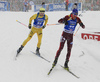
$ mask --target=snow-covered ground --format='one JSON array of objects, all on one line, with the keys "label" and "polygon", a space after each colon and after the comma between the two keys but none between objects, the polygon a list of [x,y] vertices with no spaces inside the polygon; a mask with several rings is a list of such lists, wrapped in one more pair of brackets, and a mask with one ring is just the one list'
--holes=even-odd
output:
[{"label": "snow-covered ground", "polygon": [[[36,12],[0,12],[0,82],[100,82],[100,41],[89,40],[85,40],[81,39],[81,33],[88,32],[86,33],[96,32],[100,32],[100,11],[87,11],[86,13],[82,13],[81,19],[85,25],[87,27],[84,29],[80,28],[76,35],[75,37],[74,35],[74,43],[73,47],[72,52],[69,63],[70,70],[80,77],[79,79],[76,78],[69,73],[58,65],[55,67],[49,76],[47,74],[49,71],[52,65],[52,63],[56,54],[56,52],[59,46],[60,40],[61,35],[63,30],[64,25],[62,25],[46,26],[46,27],[43,31],[43,36],[41,48],[40,53],[41,51],[41,55],[50,61],[52,62],[50,63],[49,63],[38,57],[30,52],[31,51],[35,51],[37,43],[37,37],[36,33],[30,41],[29,41],[20,54],[17,60],[14,60],[15,54],[16,56],[16,51],[27,37],[30,31],[31,30],[15,21],[18,20],[27,25],[28,25],[29,21],[29,18]],[[65,12],[61,11],[63,12],[46,12],[49,18],[48,24],[50,24],[57,23],[58,19],[62,18],[63,17],[67,14],[70,14],[70,12]],[[67,48],[65,43],[65,45],[63,51],[62,51],[58,61],[59,64],[63,65],[65,61],[66,54]],[[79,25],[77,25],[76,30],[78,29]]]}]

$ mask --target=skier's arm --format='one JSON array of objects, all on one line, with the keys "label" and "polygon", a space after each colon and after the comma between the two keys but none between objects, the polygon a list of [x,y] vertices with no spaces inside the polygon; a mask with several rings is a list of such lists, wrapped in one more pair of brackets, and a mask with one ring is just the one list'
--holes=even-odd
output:
[{"label": "skier's arm", "polygon": [[85,26],[79,17],[77,17],[79,25],[80,25],[84,30]]},{"label": "skier's arm", "polygon": [[44,23],[45,27],[48,21],[48,17],[49,16],[45,15],[45,21]]},{"label": "skier's arm", "polygon": [[31,18],[30,16],[28,28],[31,29],[31,23],[33,19],[36,19],[37,15],[38,14],[34,14]]},{"label": "skier's arm", "polygon": [[34,14],[31,18],[30,16],[29,23],[30,25],[32,21],[34,19],[36,19],[37,15],[38,14]]},{"label": "skier's arm", "polygon": [[65,22],[69,19],[69,15],[65,16],[65,17],[58,20],[58,23],[67,23]]}]

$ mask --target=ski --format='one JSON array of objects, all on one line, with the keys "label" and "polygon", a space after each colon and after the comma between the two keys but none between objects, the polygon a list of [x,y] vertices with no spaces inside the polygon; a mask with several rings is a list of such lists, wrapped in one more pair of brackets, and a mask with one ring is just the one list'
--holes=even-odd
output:
[{"label": "ski", "polygon": [[[39,55],[32,51],[30,52],[36,55],[41,58],[50,63],[50,61],[43,57],[44,56]],[[50,74],[54,67],[53,65],[52,67],[48,73],[48,76]]]},{"label": "ski", "polygon": [[19,54],[16,53],[15,58],[16,61]]},{"label": "ski", "polygon": [[51,69],[49,70],[48,75],[49,75],[55,66],[53,65]]},{"label": "ski", "polygon": [[[43,57],[44,56],[39,55],[32,51],[29,51],[32,53],[36,55],[46,61],[50,63],[50,61]],[[67,70],[68,72],[77,78],[81,78],[79,77],[69,70]],[[52,68],[49,70],[48,75],[49,75],[54,68],[56,66],[52,65]],[[19,54],[16,54],[15,59],[16,61]],[[66,70],[62,65],[58,64],[59,65]]]},{"label": "ski", "polygon": [[79,79],[81,77],[79,77],[68,69],[65,69],[64,66],[63,66],[59,64],[60,66],[66,70],[71,74],[77,78]]},{"label": "ski", "polygon": [[[81,77],[79,77],[68,69],[65,69],[64,66],[63,66],[59,64],[57,65],[59,65],[66,70],[75,77],[79,79]],[[54,68],[56,66],[51,66],[53,67],[49,70],[48,75],[49,75]]]},{"label": "ski", "polygon": [[39,55],[32,51],[30,52],[36,55],[41,58],[50,63],[50,61],[43,57],[44,56]]}]

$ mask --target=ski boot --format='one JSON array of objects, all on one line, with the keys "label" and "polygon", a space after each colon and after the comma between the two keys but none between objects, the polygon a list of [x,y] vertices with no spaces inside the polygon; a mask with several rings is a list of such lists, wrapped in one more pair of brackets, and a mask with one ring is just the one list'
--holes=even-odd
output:
[{"label": "ski boot", "polygon": [[69,60],[66,60],[64,65],[64,69],[69,71],[69,69],[68,64]]},{"label": "ski boot", "polygon": [[17,54],[19,54],[22,50],[24,46],[20,45],[22,46],[17,50]]},{"label": "ski boot", "polygon": [[53,67],[56,66],[58,59],[58,57],[56,57],[52,65]]},{"label": "ski boot", "polygon": [[36,51],[36,55],[37,55],[41,56],[40,55],[39,49],[41,49],[37,47]]}]

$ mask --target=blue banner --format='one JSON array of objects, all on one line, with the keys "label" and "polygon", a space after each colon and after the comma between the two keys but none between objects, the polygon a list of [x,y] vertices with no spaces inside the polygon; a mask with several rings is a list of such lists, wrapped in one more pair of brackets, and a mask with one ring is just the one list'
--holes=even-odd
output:
[{"label": "blue banner", "polygon": [[40,11],[38,10],[43,6],[41,5],[34,5],[34,9],[35,13],[36,11]]},{"label": "blue banner", "polygon": [[49,11],[65,11],[65,4],[63,3],[61,4],[50,4],[49,7]]},{"label": "blue banner", "polygon": [[38,12],[41,7],[45,8],[46,11],[48,11],[47,6],[49,5],[34,5],[34,9],[35,13],[37,10]]},{"label": "blue banner", "polygon": [[10,3],[6,2],[0,2],[0,11],[10,11]]},{"label": "blue banner", "polygon": [[[41,7],[45,8],[46,11],[65,11],[66,9],[66,7],[64,3],[61,3],[57,4],[51,4],[39,5],[34,5],[34,9],[35,13],[37,10],[38,12]],[[69,3],[68,7],[68,11],[72,11],[72,10],[74,3]],[[83,4],[79,3],[78,3],[77,8],[80,12],[81,9],[81,5]]]},{"label": "blue banner", "polygon": [[53,11],[53,4],[49,4],[49,8],[48,11]]},{"label": "blue banner", "polygon": [[81,11],[81,9],[82,3],[78,3],[78,5],[77,6],[79,11]]},{"label": "blue banner", "polygon": [[40,11],[38,10],[42,7],[46,9],[46,11],[65,11],[65,4],[63,3],[61,4],[46,4],[42,6],[43,5],[35,5],[34,7],[34,11]]},{"label": "blue banner", "polygon": [[[68,7],[68,11],[72,11],[74,3],[69,3]],[[78,11],[81,11],[81,5],[83,4],[79,3],[78,2],[77,7]]]}]

